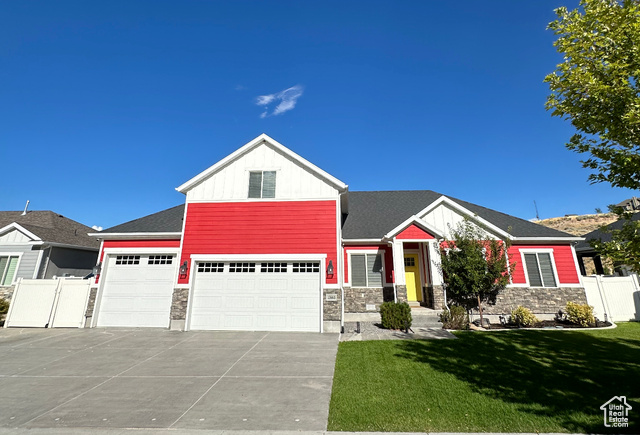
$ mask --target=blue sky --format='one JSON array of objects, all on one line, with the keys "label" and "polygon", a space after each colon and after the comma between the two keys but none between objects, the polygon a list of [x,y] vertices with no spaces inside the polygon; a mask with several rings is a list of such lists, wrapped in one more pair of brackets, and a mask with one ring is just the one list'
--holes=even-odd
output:
[{"label": "blue sky", "polygon": [[535,217],[534,199],[541,218],[587,213],[634,195],[632,191],[588,184],[578,155],[563,148],[573,131],[569,123],[550,116],[543,106],[549,90],[542,80],[561,59],[552,45],[554,37],[546,28],[558,6],[576,7],[577,1],[294,1],[16,1],[0,0],[0,157],[3,179],[0,210],[21,210],[28,198],[32,209],[50,209],[90,226],[108,227],[182,203],[185,197],[173,189],[264,132],[357,190],[430,189],[527,219]]}]

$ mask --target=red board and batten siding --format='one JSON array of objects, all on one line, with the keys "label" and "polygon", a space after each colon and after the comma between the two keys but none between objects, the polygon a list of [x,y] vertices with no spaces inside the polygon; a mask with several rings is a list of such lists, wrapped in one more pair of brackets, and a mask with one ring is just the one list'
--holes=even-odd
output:
[{"label": "red board and batten siding", "polygon": [[410,240],[418,240],[435,239],[435,237],[429,233],[420,228],[414,224],[408,227],[396,236],[397,239]]},{"label": "red board and batten siding", "polygon": [[516,266],[515,271],[512,276],[512,284],[526,284],[526,280],[521,252],[522,249],[552,249],[556,268],[558,275],[559,284],[578,284],[580,282],[574,259],[572,250],[570,245],[512,245],[509,250],[511,261],[516,262]]},{"label": "red board and batten siding", "polygon": [[[181,263],[186,260],[190,265],[190,255],[198,254],[327,254],[326,262],[332,261],[336,264],[338,239],[336,212],[336,201],[309,201],[253,202],[236,203],[189,203],[186,218]],[[337,273],[331,278],[327,277],[327,283],[337,283]],[[188,283],[188,276],[179,278],[179,283]]]},{"label": "red board and batten siding", "polygon": [[354,250],[376,252],[379,250],[384,251],[384,256],[385,262],[384,266],[385,272],[385,277],[387,284],[393,284],[393,256],[391,247],[387,245],[377,245],[373,246],[369,245],[346,245],[343,247],[344,265],[344,284],[349,284],[349,268],[348,250],[350,251]]}]

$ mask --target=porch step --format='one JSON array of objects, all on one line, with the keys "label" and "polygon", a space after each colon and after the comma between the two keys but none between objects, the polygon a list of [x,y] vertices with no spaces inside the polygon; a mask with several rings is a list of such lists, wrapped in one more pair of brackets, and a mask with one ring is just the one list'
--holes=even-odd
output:
[{"label": "porch step", "polygon": [[439,320],[439,315],[441,312],[441,310],[435,310],[423,307],[412,307],[411,311],[412,317],[412,327],[435,328],[441,328],[442,324]]}]

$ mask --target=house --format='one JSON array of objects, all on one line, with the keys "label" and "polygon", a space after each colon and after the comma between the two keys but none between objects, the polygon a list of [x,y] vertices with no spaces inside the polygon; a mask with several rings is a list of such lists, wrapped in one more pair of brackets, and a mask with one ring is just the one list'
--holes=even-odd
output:
[{"label": "house", "polygon": [[[590,244],[590,240],[601,240],[604,242],[608,242],[612,240],[612,232],[605,232],[600,228],[582,236],[583,240],[579,242],[575,247],[579,263],[580,270],[582,275],[587,275],[585,264],[585,258],[592,258],[593,263],[596,275],[604,275],[605,272],[600,255]],[[621,276],[628,276],[633,272],[628,266],[622,265],[615,265],[615,273]],[[605,226],[608,230],[621,230],[626,220],[622,219]],[[631,216],[631,221],[636,221],[640,220],[640,213],[634,212]],[[622,202],[617,205],[622,207],[626,202],[632,204],[637,200],[634,196],[632,199]],[[633,209],[626,209],[629,211]]]},{"label": "house", "polygon": [[52,211],[28,211],[0,211],[0,298],[10,299],[18,278],[38,279],[56,276],[85,276],[90,273],[98,258],[99,242],[88,234],[92,229]]},{"label": "house", "polygon": [[580,238],[432,191],[398,191],[350,192],[347,185],[269,137],[263,134],[177,188],[187,198],[184,204],[91,235],[101,240],[100,271],[87,313],[88,326],[143,326],[193,330],[200,329],[322,331],[338,331],[342,322],[375,314],[384,300],[407,301],[440,310],[444,302],[443,281],[438,268],[440,239],[449,235],[449,227],[467,218],[484,230],[488,237],[512,239],[511,256],[517,265],[509,286],[499,297],[495,306],[487,307],[486,312],[499,314],[523,304],[537,313],[554,313],[569,301],[586,303],[573,246]]}]

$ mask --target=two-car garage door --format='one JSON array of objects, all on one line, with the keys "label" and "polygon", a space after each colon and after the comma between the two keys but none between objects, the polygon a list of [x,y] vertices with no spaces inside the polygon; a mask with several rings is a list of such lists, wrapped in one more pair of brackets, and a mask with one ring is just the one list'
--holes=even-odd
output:
[{"label": "two-car garage door", "polygon": [[319,332],[321,323],[320,262],[290,262],[198,262],[196,271],[191,304],[189,328],[193,330],[251,330],[274,331],[310,331]]}]

